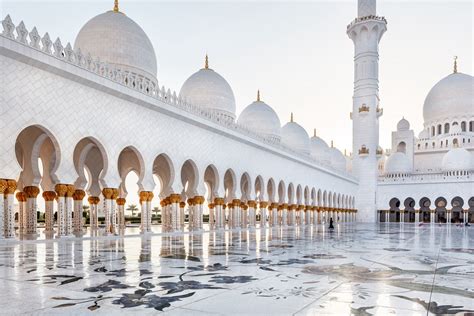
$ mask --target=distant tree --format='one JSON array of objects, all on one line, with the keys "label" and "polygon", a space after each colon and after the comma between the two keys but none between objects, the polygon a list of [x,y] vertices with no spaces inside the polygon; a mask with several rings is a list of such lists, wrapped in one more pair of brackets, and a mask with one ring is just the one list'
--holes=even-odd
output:
[{"label": "distant tree", "polygon": [[133,204],[129,204],[127,208],[126,209],[126,210],[131,212],[132,213],[132,217],[136,216],[135,215],[135,212],[139,210],[138,209],[137,205]]},{"label": "distant tree", "polygon": [[89,205],[84,205],[82,206],[83,212],[83,217],[87,218],[88,216],[88,212],[89,214],[90,209]]},{"label": "distant tree", "polygon": [[153,213],[155,213],[155,216],[158,216],[158,211],[159,213],[160,209],[159,207],[154,207],[152,210]]}]

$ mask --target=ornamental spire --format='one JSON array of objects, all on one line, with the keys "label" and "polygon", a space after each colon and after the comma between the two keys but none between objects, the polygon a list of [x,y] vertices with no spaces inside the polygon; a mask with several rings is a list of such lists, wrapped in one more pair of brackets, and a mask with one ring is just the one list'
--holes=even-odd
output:
[{"label": "ornamental spire", "polygon": [[458,72],[457,67],[457,62],[458,56],[454,56],[454,66],[453,73],[457,73]]},{"label": "ornamental spire", "polygon": [[290,122],[294,122],[293,112],[291,112],[290,121]]},{"label": "ornamental spire", "polygon": [[260,90],[258,90],[257,93],[257,102],[260,102],[261,101],[260,96]]},{"label": "ornamental spire", "polygon": [[331,140],[331,148],[334,148],[334,142],[335,141]]},{"label": "ornamental spire", "polygon": [[118,0],[114,0],[114,6],[113,11],[115,12],[119,12],[119,5]]},{"label": "ornamental spire", "polygon": [[207,69],[209,69],[209,65],[208,56],[206,52],[205,60],[205,64],[204,68]]},{"label": "ornamental spire", "polygon": [[317,137],[316,128],[314,128],[314,130],[313,137]]}]

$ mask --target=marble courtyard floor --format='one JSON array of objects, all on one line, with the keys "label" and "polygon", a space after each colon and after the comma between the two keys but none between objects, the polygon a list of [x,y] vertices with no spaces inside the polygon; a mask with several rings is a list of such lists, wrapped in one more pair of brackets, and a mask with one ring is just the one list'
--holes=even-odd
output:
[{"label": "marble courtyard floor", "polygon": [[406,315],[465,314],[474,313],[474,227],[401,225],[394,224],[341,224],[333,233],[322,227],[295,227],[203,232],[180,234],[156,234],[144,236],[54,239],[0,242],[0,314],[49,314],[78,315],[98,313],[107,315],[121,313],[157,314],[161,311],[171,315],[233,315]]}]

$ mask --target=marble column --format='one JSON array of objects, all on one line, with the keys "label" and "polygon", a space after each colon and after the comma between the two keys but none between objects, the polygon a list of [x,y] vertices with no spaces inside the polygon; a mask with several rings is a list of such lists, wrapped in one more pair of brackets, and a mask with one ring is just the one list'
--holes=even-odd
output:
[{"label": "marble column", "polygon": [[182,220],[181,219],[181,212],[180,208],[181,196],[180,194],[171,194],[169,197],[170,204],[169,209],[170,207],[171,219],[171,229],[175,230],[179,230],[182,228],[181,225]]},{"label": "marble column", "polygon": [[312,221],[311,220],[311,216],[313,212],[313,206],[308,205],[308,206],[305,207],[304,214],[304,224],[308,226],[311,225]]},{"label": "marble column", "polygon": [[104,207],[103,211],[104,211],[105,232],[106,235],[110,234],[112,229],[111,212],[112,204],[113,188],[105,188],[101,191],[104,197]]},{"label": "marble column", "polygon": [[248,213],[249,207],[246,203],[242,202],[240,206],[240,221],[241,227],[246,228],[248,227],[248,217],[249,219]]},{"label": "marble column", "polygon": [[260,227],[265,227],[267,222],[267,211],[268,203],[265,201],[261,201],[259,202],[260,218]]},{"label": "marble column", "polygon": [[421,210],[415,210],[415,225],[419,225],[420,211]]},{"label": "marble column", "polygon": [[241,222],[241,210],[240,212],[241,207],[241,203],[240,199],[234,199],[232,200],[233,208],[233,227],[240,227],[242,223]]},{"label": "marble column", "polygon": [[5,198],[5,192],[7,188],[7,180],[3,179],[0,179],[0,239],[6,238],[5,237],[6,218],[5,205],[6,207]]},{"label": "marble column", "polygon": [[280,205],[276,203],[272,203],[271,220],[271,226],[276,227],[278,224],[279,226],[279,211]]},{"label": "marble column", "polygon": [[233,202],[229,202],[228,204],[227,202],[228,214],[228,227],[230,228],[235,227],[235,220],[236,222],[234,211],[234,206]]},{"label": "marble column", "polygon": [[209,221],[209,230],[210,230],[215,227],[215,204],[211,202],[209,202],[208,205],[209,217],[208,215]]},{"label": "marble column", "polygon": [[195,203],[194,216],[194,227],[200,231],[203,227],[203,205],[206,199],[202,196],[195,196],[194,199]]},{"label": "marble column", "polygon": [[289,204],[288,210],[289,214],[288,215],[288,224],[292,226],[294,226],[296,225],[296,221],[298,206],[294,204],[290,205]]},{"label": "marble column", "polygon": [[247,200],[248,210],[248,223],[250,227],[255,227],[256,225],[256,207],[257,205],[255,201],[253,200],[249,200],[248,202]]},{"label": "marble column", "polygon": [[100,198],[95,196],[89,196],[88,201],[90,208],[89,213],[91,230],[95,230],[98,229],[98,205],[100,201]]},{"label": "marble column", "polygon": [[45,233],[51,233],[53,232],[54,224],[54,201],[56,198],[56,192],[52,191],[44,191],[42,195],[45,201]]},{"label": "marble column", "polygon": [[463,218],[463,223],[465,224],[469,222],[469,216],[468,209],[464,210],[462,210]]},{"label": "marble column", "polygon": [[[18,219],[19,233],[24,233],[26,229],[26,222],[27,218],[26,213],[26,194],[21,191],[16,193],[16,198],[18,202],[18,212],[19,214]],[[6,221],[5,217],[3,221],[2,222],[4,226],[5,224],[5,219]],[[2,229],[2,234],[4,234],[5,229]],[[3,216],[7,215],[5,213]],[[1,194],[2,196],[3,198],[3,194]],[[2,205],[0,206],[3,206],[3,202]]]},{"label": "marble column", "polygon": [[222,198],[217,197],[214,199],[215,211],[215,216],[216,228],[221,228],[225,227],[225,211],[223,207],[224,205],[224,199]]},{"label": "marble column", "polygon": [[141,223],[140,227],[141,229],[141,233],[146,233],[147,231],[147,207],[146,203],[147,195],[148,195],[147,191],[140,191],[139,194],[139,201],[141,209]]},{"label": "marble column", "polygon": [[73,196],[74,204],[74,214],[73,218],[74,224],[73,232],[76,233],[82,233],[83,231],[83,199],[85,196],[85,191],[79,189],[74,192]]},{"label": "marble column", "polygon": [[184,228],[185,220],[185,209],[186,203],[183,201],[182,200],[179,204],[180,210],[179,209],[180,215],[180,222],[179,224],[182,230]]},{"label": "marble column", "polygon": [[288,224],[288,212],[289,206],[287,203],[283,203],[281,206],[280,223],[281,226],[287,226]]},{"label": "marble column", "polygon": [[430,223],[433,224],[435,223],[435,217],[436,213],[435,210],[430,210]]},{"label": "marble column", "polygon": [[60,237],[66,236],[66,220],[65,199],[67,191],[67,185],[63,184],[57,184],[55,187],[56,194],[57,208],[57,228],[58,226],[57,232],[57,236]]},{"label": "marble column", "polygon": [[65,198],[65,205],[66,225],[66,233],[68,236],[72,235],[73,231],[73,223],[72,219],[74,209],[73,206],[74,203],[73,196],[75,192],[75,187],[72,185],[68,184],[66,193]]},{"label": "marble column", "polygon": [[126,199],[121,197],[116,199],[117,209],[117,215],[118,221],[117,219],[119,231],[120,230],[124,230],[126,226],[125,221],[125,209]]},{"label": "marble column", "polygon": [[26,234],[36,234],[37,230],[37,197],[40,191],[38,187],[34,186],[26,186],[23,191],[25,192],[27,200],[26,205],[27,215],[27,219]]},{"label": "marble column", "polygon": [[195,228],[194,227],[194,218],[195,204],[196,204],[193,198],[188,198],[187,202],[188,204],[188,225],[189,229]]},{"label": "marble column", "polygon": [[[15,196],[14,195],[17,185],[16,181],[11,179],[7,179],[7,186],[4,192],[4,212],[5,238],[15,238],[15,219],[14,200]],[[35,218],[35,224],[36,222],[36,216]]]}]

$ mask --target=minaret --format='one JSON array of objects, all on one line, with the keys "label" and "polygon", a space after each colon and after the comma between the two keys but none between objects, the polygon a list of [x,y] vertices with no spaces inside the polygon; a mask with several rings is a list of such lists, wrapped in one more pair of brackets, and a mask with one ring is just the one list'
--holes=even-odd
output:
[{"label": "minaret", "polygon": [[379,142],[379,117],[383,114],[379,106],[379,94],[378,63],[379,59],[378,48],[380,40],[385,32],[387,23],[385,19],[376,15],[376,0],[358,0],[358,17],[347,26],[347,33],[354,43],[354,80],[353,111],[351,115],[353,123],[353,173],[359,180],[359,185],[356,197],[357,221],[364,222],[376,222],[377,218],[376,199],[378,170],[376,153]]}]

